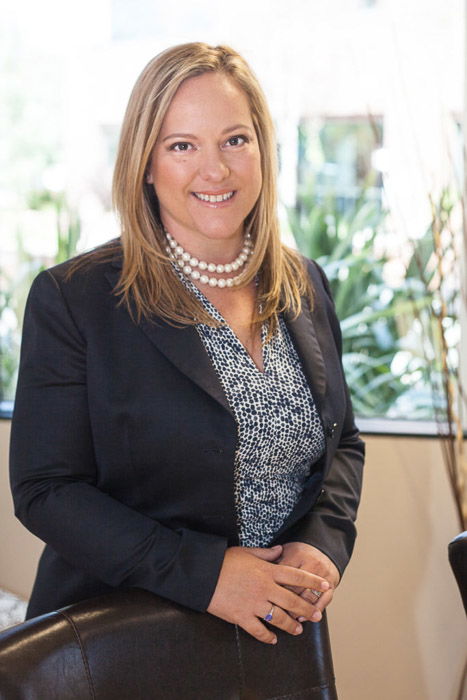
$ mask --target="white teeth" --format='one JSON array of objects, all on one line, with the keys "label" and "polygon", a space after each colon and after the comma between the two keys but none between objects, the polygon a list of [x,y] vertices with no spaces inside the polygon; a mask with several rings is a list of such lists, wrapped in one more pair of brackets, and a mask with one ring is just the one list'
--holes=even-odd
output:
[{"label": "white teeth", "polygon": [[200,200],[212,203],[226,201],[232,197],[235,191],[232,191],[227,193],[216,195],[210,195],[199,193],[194,192],[195,196]]}]

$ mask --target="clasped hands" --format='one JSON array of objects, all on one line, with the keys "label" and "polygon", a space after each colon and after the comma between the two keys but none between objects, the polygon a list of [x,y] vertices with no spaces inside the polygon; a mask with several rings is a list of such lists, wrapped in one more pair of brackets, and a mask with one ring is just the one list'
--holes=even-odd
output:
[{"label": "clasped hands", "polygon": [[[293,542],[269,548],[232,547],[227,549],[216,587],[207,611],[227,621],[238,625],[261,642],[275,644],[278,639],[271,629],[262,622],[268,613],[273,610],[272,618],[268,623],[293,635],[299,635],[303,630],[301,623],[305,621],[317,622],[321,619],[323,610],[330,603],[339,580],[339,573],[333,562],[318,549],[305,543]],[[313,591],[319,591],[321,595],[317,596]]]}]

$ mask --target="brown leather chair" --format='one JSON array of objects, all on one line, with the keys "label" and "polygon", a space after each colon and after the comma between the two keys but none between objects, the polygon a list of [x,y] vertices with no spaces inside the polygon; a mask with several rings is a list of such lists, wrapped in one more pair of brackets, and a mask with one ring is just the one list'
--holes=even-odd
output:
[{"label": "brown leather chair", "polygon": [[[280,632],[277,646],[262,644],[238,628],[210,615],[196,612],[171,603],[143,590],[127,589],[72,605],[55,612],[32,619],[0,633],[0,700],[261,700],[286,697],[291,700],[337,700],[326,624],[305,623],[305,632],[297,638]],[[319,649],[318,659],[308,659],[310,641]]]}]

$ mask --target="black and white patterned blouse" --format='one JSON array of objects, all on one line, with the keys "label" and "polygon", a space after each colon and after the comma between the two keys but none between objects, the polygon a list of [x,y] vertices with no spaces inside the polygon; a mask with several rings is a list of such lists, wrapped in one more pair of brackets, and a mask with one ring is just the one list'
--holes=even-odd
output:
[{"label": "black and white patterned blouse", "polygon": [[299,499],[311,466],[323,453],[325,442],[323,428],[310,390],[284,320],[280,316],[278,331],[270,341],[266,343],[266,326],[262,327],[263,360],[264,372],[260,371],[247,351],[218,311],[194,284],[184,278],[187,284],[212,317],[226,325],[213,327],[201,323],[196,326],[225,392],[238,426],[238,443],[235,458],[235,497],[240,545],[267,547]]}]

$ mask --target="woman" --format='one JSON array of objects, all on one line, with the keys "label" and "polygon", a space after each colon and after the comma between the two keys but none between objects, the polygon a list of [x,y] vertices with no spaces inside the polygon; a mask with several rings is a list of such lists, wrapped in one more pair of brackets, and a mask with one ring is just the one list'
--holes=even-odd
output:
[{"label": "woman", "polygon": [[351,554],[355,535],[354,523],[360,490],[363,449],[354,421],[340,362],[340,334],[327,284],[320,268],[280,244],[276,214],[275,149],[272,124],[261,89],[244,60],[230,48],[194,43],[171,48],[150,61],[135,85],[124,120],[114,178],[114,201],[121,220],[121,240],[38,275],[31,290],[25,317],[21,365],[12,431],[12,485],[17,515],[28,528],[46,542],[27,614],[32,616],[120,587],[141,587],[177,603],[238,625],[260,642],[273,645],[284,632],[298,637],[309,622],[319,623]]}]

